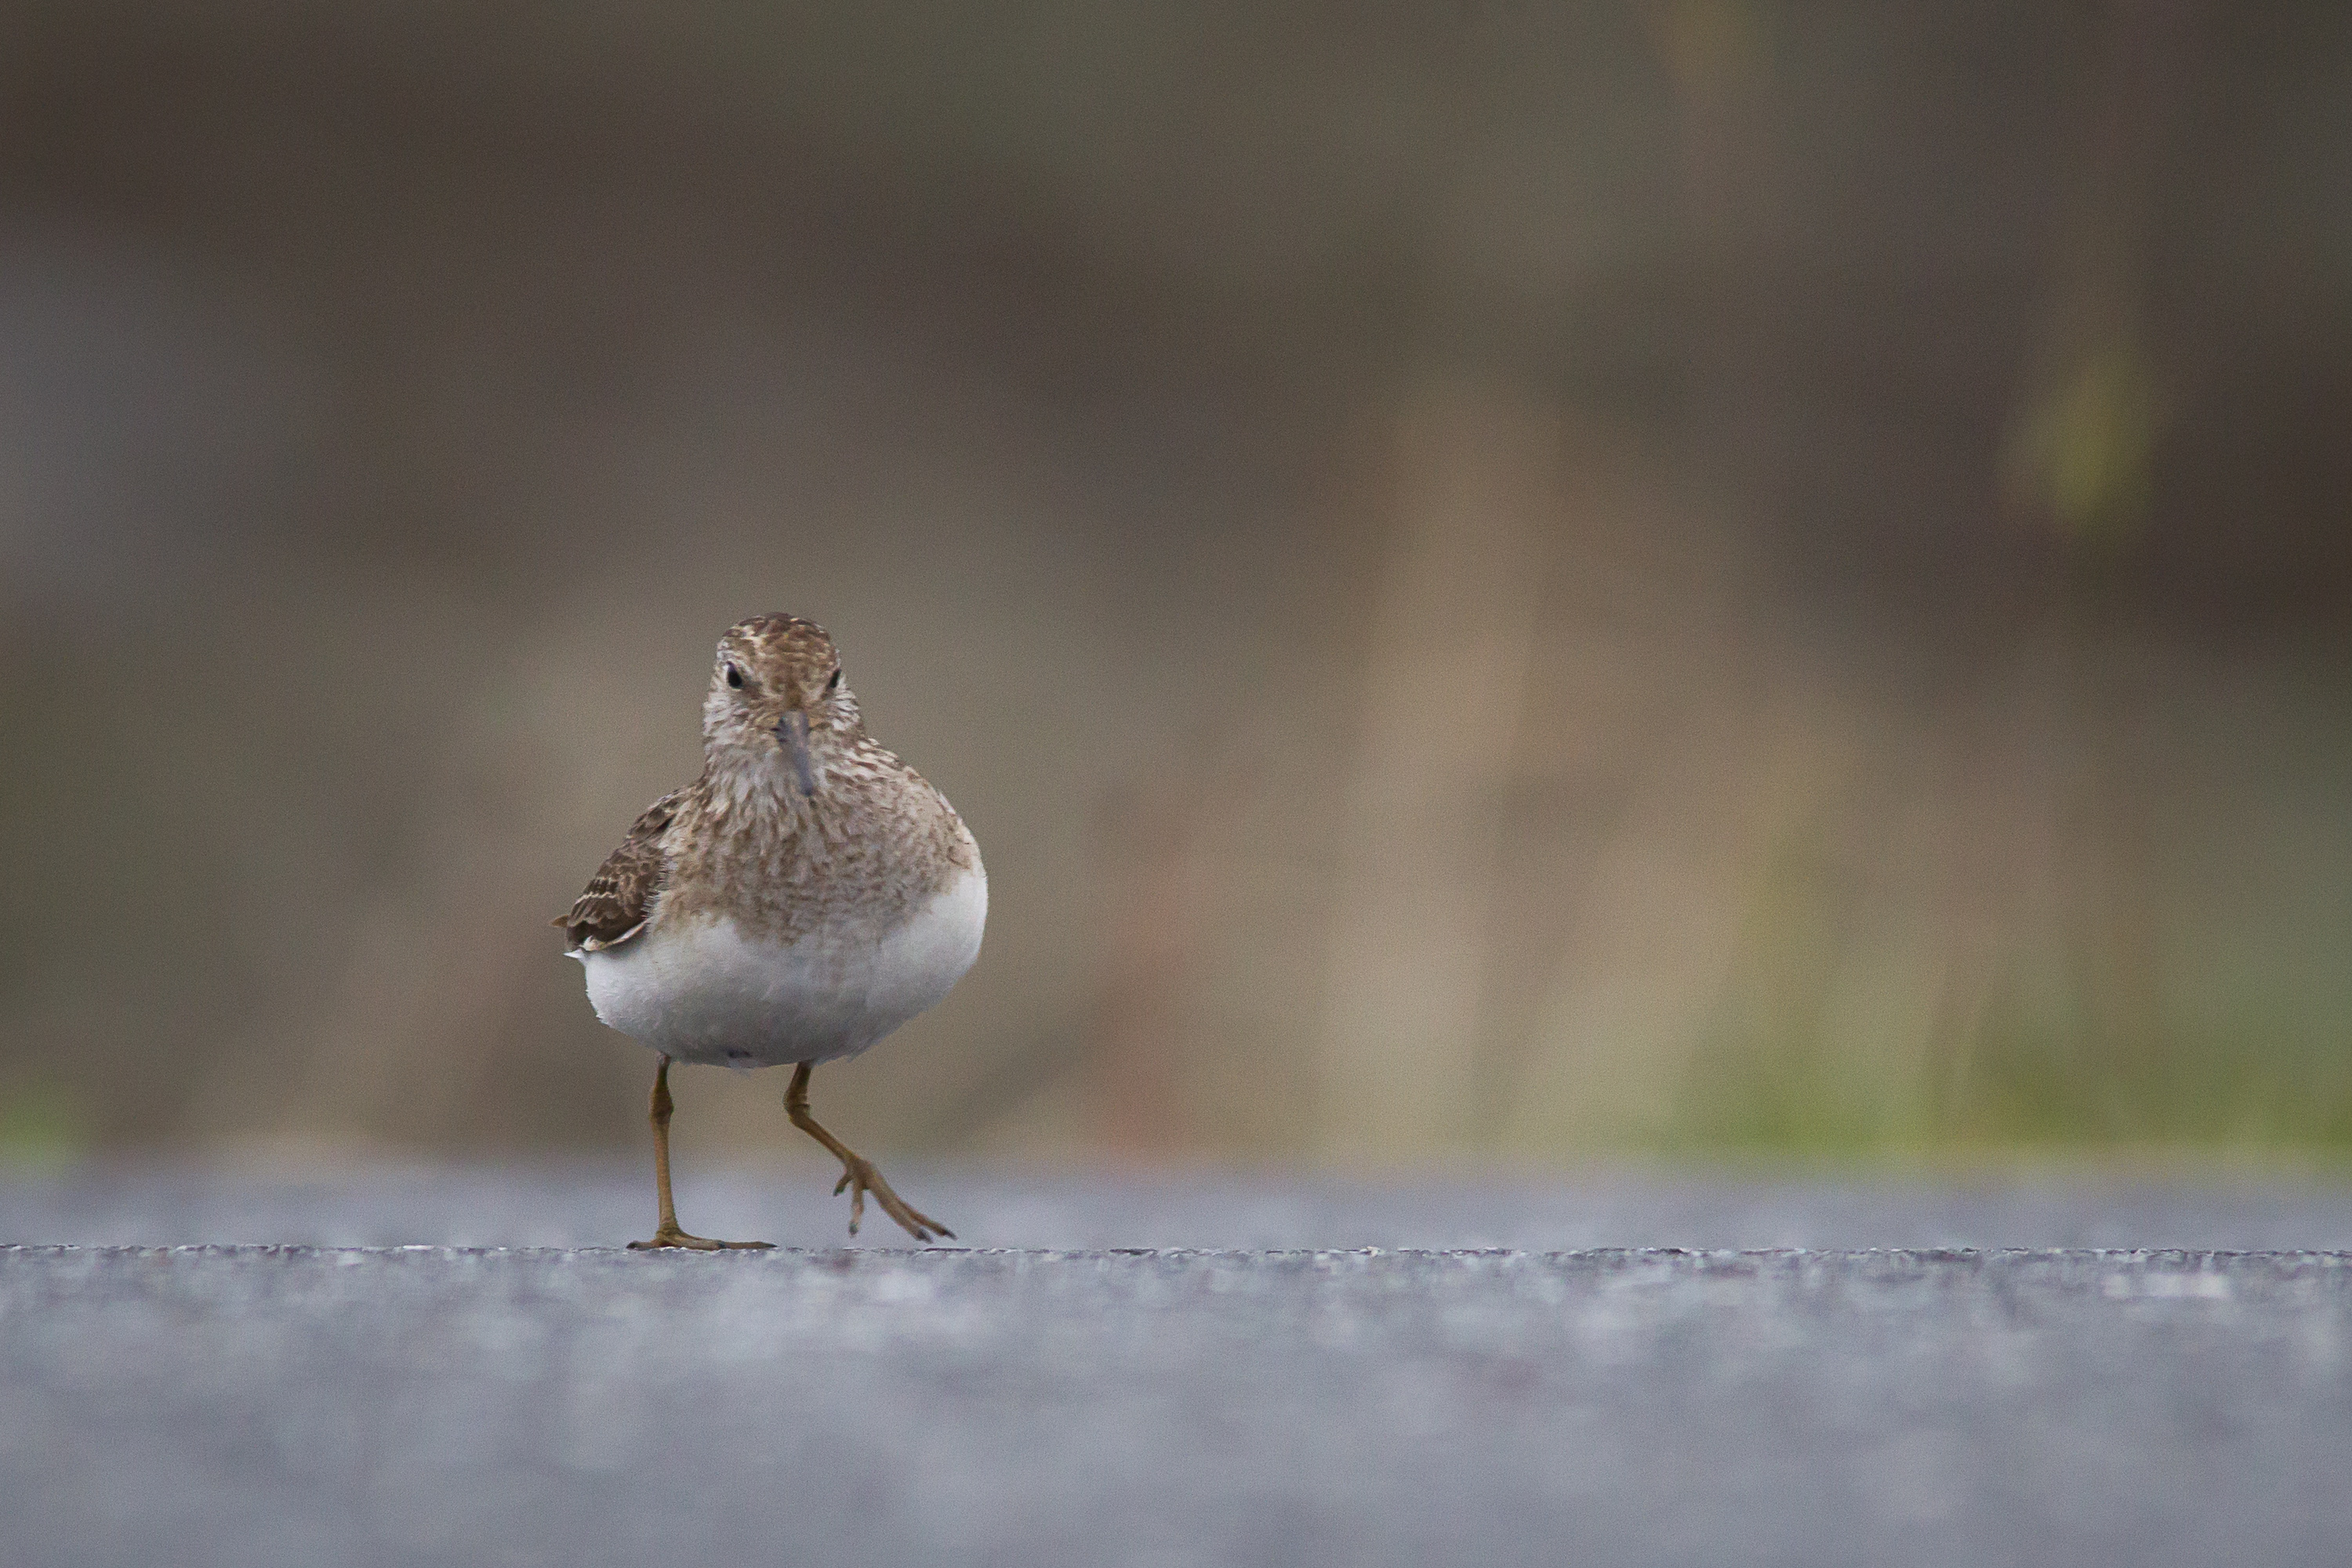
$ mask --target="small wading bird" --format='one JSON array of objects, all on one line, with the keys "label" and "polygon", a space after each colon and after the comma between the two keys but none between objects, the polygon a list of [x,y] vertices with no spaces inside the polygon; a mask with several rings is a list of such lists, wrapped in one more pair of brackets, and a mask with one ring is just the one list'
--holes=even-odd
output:
[{"label": "small wading bird", "polygon": [[705,760],[701,776],[646,809],[557,926],[566,931],[599,1019],[660,1054],[650,1099],[660,1222],[654,1237],[631,1247],[767,1247],[768,1242],[722,1242],[685,1234],[675,1216],[668,1152],[672,1060],[746,1068],[794,1064],[784,1104],[791,1121],[840,1159],[856,1235],[867,1193],[919,1242],[954,1233],[902,1201],[877,1169],[813,1119],[806,1092],[814,1066],[859,1053],[940,1000],[971,966],[981,945],[988,897],[976,841],[944,796],[867,735],[830,636],[811,622],[773,613],[741,621],[721,637],[702,715]]}]

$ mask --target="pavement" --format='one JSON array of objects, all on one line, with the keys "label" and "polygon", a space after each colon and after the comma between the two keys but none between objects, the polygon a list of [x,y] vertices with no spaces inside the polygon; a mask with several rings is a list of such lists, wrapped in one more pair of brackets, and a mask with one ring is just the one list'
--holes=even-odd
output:
[{"label": "pavement", "polygon": [[587,1164],[278,1176],[162,1166],[0,1178],[0,1563],[2331,1563],[2352,1561],[2352,1187],[2323,1181],[1806,1181],[1599,1172],[1551,1180],[1390,1182],[893,1169],[902,1192],[961,1231],[968,1247],[847,1249],[816,1167],[724,1173],[681,1187],[688,1226],[787,1243],[775,1253],[632,1255],[614,1245],[647,1228],[646,1180],[630,1166]]}]

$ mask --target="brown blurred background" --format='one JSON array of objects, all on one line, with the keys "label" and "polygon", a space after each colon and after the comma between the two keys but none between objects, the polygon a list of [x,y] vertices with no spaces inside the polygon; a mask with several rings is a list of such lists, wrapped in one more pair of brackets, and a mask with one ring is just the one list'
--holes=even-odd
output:
[{"label": "brown blurred background", "polygon": [[[506,1150],[635,1143],[651,1058],[595,1025],[549,927],[639,806],[692,773],[709,644],[741,614],[790,608],[835,631],[876,729],[958,802],[988,854],[994,907],[982,963],[948,1003],[818,1089],[856,1142],[1001,1154],[1392,1159],[1627,1152],[2352,1148],[2352,9],[2140,3],[1031,5],[15,1],[0,25],[0,1141],[19,1148]],[[697,1143],[782,1148],[781,1077],[692,1073],[680,1091]]]}]

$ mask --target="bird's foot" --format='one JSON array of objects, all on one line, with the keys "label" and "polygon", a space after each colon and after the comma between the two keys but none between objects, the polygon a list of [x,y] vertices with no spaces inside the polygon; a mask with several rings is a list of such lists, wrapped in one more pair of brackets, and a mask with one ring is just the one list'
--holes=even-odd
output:
[{"label": "bird's foot", "polygon": [[852,1208],[848,1229],[855,1237],[862,1220],[866,1194],[870,1190],[886,1214],[919,1242],[929,1243],[937,1237],[955,1238],[954,1233],[941,1223],[920,1213],[899,1198],[870,1161],[853,1154],[845,1157],[844,1173],[834,1191],[836,1196],[845,1190],[852,1194]]},{"label": "bird's foot", "polygon": [[729,1241],[697,1237],[684,1232],[674,1225],[661,1226],[651,1239],[628,1243],[629,1250],[646,1250],[668,1248],[682,1248],[698,1250],[751,1250],[772,1249],[774,1244],[763,1241]]}]

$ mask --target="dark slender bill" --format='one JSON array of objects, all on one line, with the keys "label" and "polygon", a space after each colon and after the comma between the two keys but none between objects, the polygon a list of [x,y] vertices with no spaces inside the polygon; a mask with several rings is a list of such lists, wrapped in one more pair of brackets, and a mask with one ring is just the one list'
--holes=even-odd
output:
[{"label": "dark slender bill", "polygon": [[809,721],[805,712],[795,710],[786,714],[774,731],[792,764],[796,784],[803,796],[813,796],[815,784],[808,742]]}]

